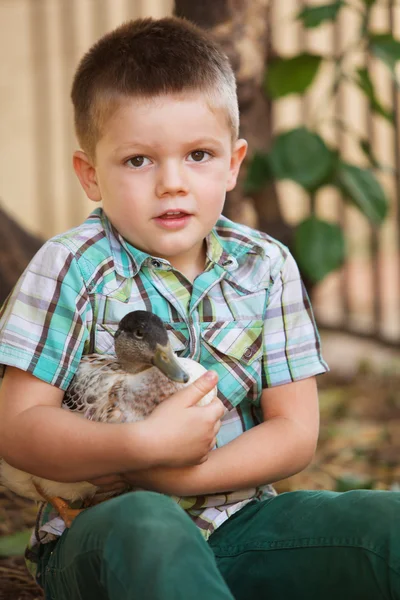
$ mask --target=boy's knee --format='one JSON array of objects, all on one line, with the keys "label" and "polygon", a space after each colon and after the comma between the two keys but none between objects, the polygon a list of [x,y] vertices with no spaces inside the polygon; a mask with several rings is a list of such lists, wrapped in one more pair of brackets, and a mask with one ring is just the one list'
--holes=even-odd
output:
[{"label": "boy's knee", "polygon": [[150,513],[156,518],[166,510],[169,511],[179,508],[173,500],[169,497],[159,493],[148,491],[136,491],[127,493],[107,501],[98,506],[104,511],[115,517],[131,518],[135,521],[137,516],[145,516]]},{"label": "boy's knee", "polygon": [[338,494],[337,499],[341,506],[342,512],[342,516],[347,516],[358,521],[364,521],[370,524],[377,522],[381,525],[385,522],[393,523],[395,516],[399,514],[400,506],[400,494],[392,492],[376,490],[353,490],[342,494]]},{"label": "boy's knee", "polygon": [[127,573],[138,569],[143,573],[157,569],[161,574],[174,557],[193,552],[194,547],[204,542],[199,531],[192,521],[172,499],[163,495],[150,492],[133,492],[117,499],[112,507],[110,503],[109,511],[114,511],[108,522],[108,527],[102,548],[103,568],[103,573],[109,572],[118,573],[120,577],[124,579]]},{"label": "boy's knee", "polygon": [[85,511],[77,517],[63,539],[59,554],[64,556],[97,555],[102,569],[125,572],[127,568],[140,564],[142,569],[146,569],[150,565],[162,567],[165,561],[173,555],[192,550],[194,546],[204,542],[198,529],[179,505],[167,496],[151,492],[140,491],[130,493],[111,499]]},{"label": "boy's knee", "polygon": [[113,508],[115,512],[112,527],[114,534],[122,539],[126,539],[130,541],[133,535],[136,543],[141,544],[145,543],[153,544],[153,548],[163,546],[164,542],[170,544],[186,536],[186,531],[190,535],[197,535],[197,529],[190,519],[176,502],[164,495],[152,492],[138,491],[117,498]]},{"label": "boy's knee", "polygon": [[165,495],[146,491],[138,491],[129,493],[107,501],[89,510],[81,522],[84,527],[91,530],[93,538],[97,538],[100,544],[119,545],[134,547],[152,543],[154,547],[162,547],[164,543],[179,542],[179,539],[187,536],[198,535],[197,529],[190,519],[175,501]]},{"label": "boy's knee", "polygon": [[393,539],[399,535],[398,515],[400,511],[400,493],[371,490],[354,490],[343,493],[332,493],[332,502],[323,505],[326,510],[324,514],[325,521],[336,537],[342,536],[346,538],[351,538],[362,541],[367,546],[378,548],[385,548]]}]

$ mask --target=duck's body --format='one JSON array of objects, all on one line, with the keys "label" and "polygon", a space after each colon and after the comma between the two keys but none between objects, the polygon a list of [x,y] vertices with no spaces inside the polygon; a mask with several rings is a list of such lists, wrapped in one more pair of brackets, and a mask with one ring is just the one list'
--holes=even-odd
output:
[{"label": "duck's body", "polygon": [[[66,393],[63,403],[63,407],[80,413],[86,418],[95,421],[117,423],[139,421],[149,416],[156,406],[177,391],[185,387],[202,375],[206,371],[200,364],[190,359],[182,358],[177,359],[183,370],[190,376],[187,383],[177,382],[170,379],[155,366],[134,374],[126,372],[115,357],[108,355],[98,355],[94,354],[83,358],[81,362],[76,376]],[[199,404],[208,404],[216,394],[210,393]]]},{"label": "duck's body", "polygon": [[2,460],[0,468],[0,478],[1,484],[5,486],[18,495],[37,501],[42,501],[49,500],[56,497],[62,498],[70,502],[91,498],[99,488],[86,481],[74,483],[70,483],[58,482],[35,476],[11,466],[6,461]]},{"label": "duck's body", "polygon": [[[169,347],[165,330],[165,337],[161,338],[161,333],[151,328],[148,332],[144,329],[151,341],[144,336],[138,339],[145,340],[139,344],[137,340],[133,343],[136,354],[128,361],[130,338],[139,332],[136,320],[131,328],[119,330],[115,337],[120,339],[116,348],[118,356],[93,354],[83,357],[76,374],[64,397],[62,407],[80,414],[85,418],[96,421],[118,423],[139,421],[147,417],[159,403],[165,400],[175,392],[190,384],[204,373],[205,369],[198,363],[188,358],[177,358]],[[67,483],[52,481],[29,474],[13,467],[3,460],[0,465],[0,482],[19,495],[39,501],[55,497],[59,497],[71,502],[93,496],[99,488],[87,482]],[[151,313],[136,312],[125,316],[120,325],[131,315],[141,315],[145,321],[156,318],[162,326],[162,322]],[[139,358],[138,351],[147,342],[153,351]],[[208,404],[216,395],[216,388],[202,399],[201,404]],[[173,380],[162,372],[159,368],[173,376],[180,381]],[[163,356],[154,360],[157,353]]]}]

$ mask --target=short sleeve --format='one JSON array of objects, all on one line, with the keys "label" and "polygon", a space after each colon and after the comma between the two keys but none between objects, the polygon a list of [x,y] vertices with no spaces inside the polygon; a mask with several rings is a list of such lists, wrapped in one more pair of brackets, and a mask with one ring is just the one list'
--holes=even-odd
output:
[{"label": "short sleeve", "polygon": [[300,275],[296,262],[287,250],[277,271],[273,276],[268,296],[263,333],[263,388],[292,382],[323,373],[329,370],[321,354],[320,340],[313,314],[310,301]]},{"label": "short sleeve", "polygon": [[49,240],[37,253],[23,274],[0,312],[0,376],[4,370],[4,366],[13,366],[31,373],[40,379],[65,390],[76,371],[82,355],[84,344],[89,335],[87,323],[91,318],[91,308],[86,289],[85,283],[73,253],[61,243]]}]

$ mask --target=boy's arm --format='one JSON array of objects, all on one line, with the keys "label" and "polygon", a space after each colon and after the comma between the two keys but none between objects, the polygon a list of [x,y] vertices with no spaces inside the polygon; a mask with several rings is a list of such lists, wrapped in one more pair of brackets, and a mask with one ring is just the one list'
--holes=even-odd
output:
[{"label": "boy's arm", "polygon": [[178,469],[170,468],[156,468],[130,474],[129,480],[136,485],[157,491],[182,496],[191,496],[245,489],[281,480],[302,470],[309,464],[313,457],[317,442],[319,426],[318,394],[315,378],[313,377],[288,384],[265,389],[261,400],[264,422],[248,431],[224,446],[211,452],[207,461],[200,465]]},{"label": "boy's arm", "polygon": [[[0,455],[14,466],[39,476],[55,480],[68,481],[76,481],[127,468],[132,460],[137,463],[137,468],[151,464],[151,458],[144,451],[138,452],[136,460],[132,458],[132,450],[130,446],[140,442],[140,427],[132,436],[126,427],[123,432],[116,426],[108,427],[101,423],[95,423],[60,408],[63,395],[63,391],[19,369],[8,367],[0,391]],[[101,454],[103,461],[98,461]]]},{"label": "boy's arm", "polygon": [[[219,400],[205,407],[194,406],[216,383],[216,375],[211,379],[204,376],[155,410],[149,418],[140,422],[120,424],[97,423],[60,408],[63,394],[61,390],[17,368],[7,367],[0,391],[0,456],[15,467],[41,477],[64,482],[72,482],[92,479],[106,475],[163,464],[195,464],[207,458],[210,448],[214,442],[223,408]],[[190,433],[200,418],[200,430],[194,439]]]}]

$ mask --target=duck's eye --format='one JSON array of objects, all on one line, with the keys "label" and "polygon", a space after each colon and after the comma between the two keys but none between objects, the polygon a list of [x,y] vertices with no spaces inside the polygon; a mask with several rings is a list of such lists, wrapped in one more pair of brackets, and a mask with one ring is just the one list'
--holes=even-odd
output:
[{"label": "duck's eye", "polygon": [[144,337],[144,334],[142,330],[138,329],[137,329],[134,334],[136,338],[141,339]]}]

